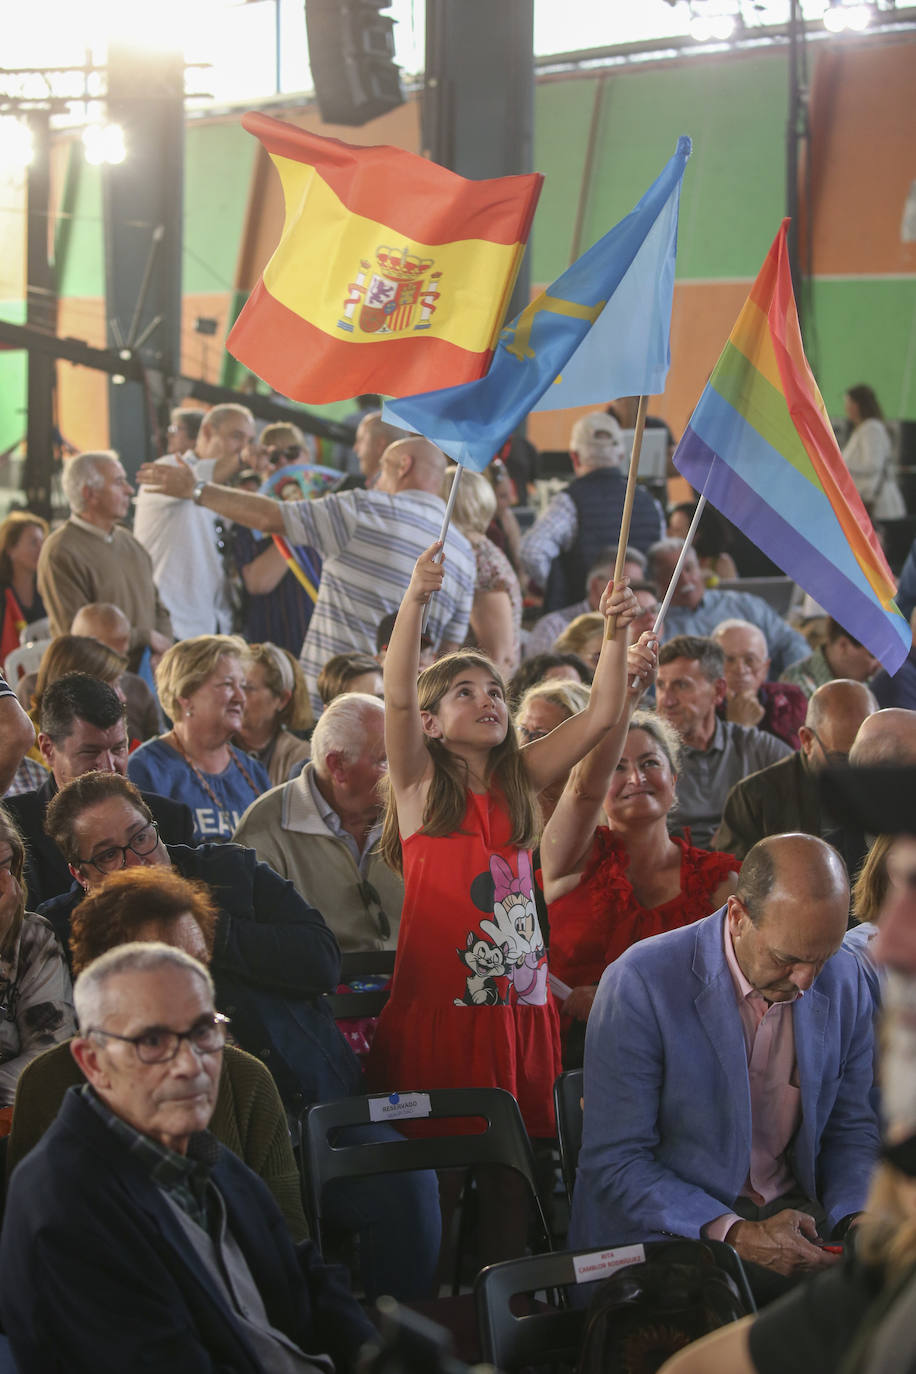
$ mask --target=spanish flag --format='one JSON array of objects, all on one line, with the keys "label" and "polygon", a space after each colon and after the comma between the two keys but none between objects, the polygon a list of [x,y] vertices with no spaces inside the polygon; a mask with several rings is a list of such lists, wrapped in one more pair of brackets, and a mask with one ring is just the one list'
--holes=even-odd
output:
[{"label": "spanish flag", "polygon": [[264,115],[249,112],[242,125],[258,137],[279,172],[285,199],[285,221],[281,240],[226,340],[229,351],[246,367],[287,398],[318,405],[371,391],[395,397],[478,379],[487,373],[522,256],[543,179],[537,174],[471,182],[413,153],[389,146],[358,147],[313,134]]}]

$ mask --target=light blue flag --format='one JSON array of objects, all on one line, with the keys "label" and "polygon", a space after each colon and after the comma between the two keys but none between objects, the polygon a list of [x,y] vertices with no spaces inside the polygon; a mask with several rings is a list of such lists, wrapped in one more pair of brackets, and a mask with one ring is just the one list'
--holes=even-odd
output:
[{"label": "light blue flag", "polygon": [[692,140],[682,135],[673,157],[633,210],[503,329],[487,376],[470,383],[385,402],[382,418],[398,427],[424,435],[457,462],[481,472],[530,411],[603,404],[619,396],[661,393],[670,363],[669,333],[674,281],[679,194]]}]

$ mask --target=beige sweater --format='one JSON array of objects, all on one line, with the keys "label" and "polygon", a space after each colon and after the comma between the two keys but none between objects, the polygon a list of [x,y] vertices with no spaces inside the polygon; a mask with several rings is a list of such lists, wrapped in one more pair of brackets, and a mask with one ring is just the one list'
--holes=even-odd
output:
[{"label": "beige sweater", "polygon": [[148,644],[150,629],[169,637],[173,636],[169,613],[162,604],[153,581],[151,560],[145,549],[126,528],[116,525],[110,538],[84,529],[69,520],[45,540],[38,562],[37,585],[48,612],[52,637],[68,633],[74,616],[81,607],[91,602],[113,603],[121,609],[131,623],[131,657]]},{"label": "beige sweater", "polygon": [[369,857],[367,881],[376,889],[391,929],[386,939],[380,928],[377,903],[364,900],[360,893],[361,876],[348,846],[328,829],[315,805],[308,783],[309,763],[297,779],[269,790],[246,810],[233,837],[237,843],[254,848],[259,859],[292,882],[304,899],[319,909],[344,952],[396,947],[404,892],[403,882],[375,852]]}]

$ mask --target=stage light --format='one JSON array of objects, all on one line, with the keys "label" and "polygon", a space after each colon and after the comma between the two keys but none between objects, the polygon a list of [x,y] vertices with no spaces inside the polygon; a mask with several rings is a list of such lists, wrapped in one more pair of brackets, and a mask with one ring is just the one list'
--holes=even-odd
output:
[{"label": "stage light", "polygon": [[12,116],[0,116],[0,167],[23,169],[33,162],[34,154],[34,145],[31,131],[26,123]]},{"label": "stage light", "polygon": [[823,20],[824,25],[831,33],[838,34],[845,31],[862,32],[868,27],[871,19],[871,10],[868,5],[855,3],[832,3],[824,13]]},{"label": "stage light", "polygon": [[89,125],[83,130],[83,139],[86,161],[93,165],[122,163],[126,156],[126,149],[123,130],[119,124]]}]

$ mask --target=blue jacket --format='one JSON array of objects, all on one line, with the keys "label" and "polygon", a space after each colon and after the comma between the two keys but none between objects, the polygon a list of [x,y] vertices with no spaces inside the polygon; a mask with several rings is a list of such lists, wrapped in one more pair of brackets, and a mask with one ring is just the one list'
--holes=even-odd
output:
[{"label": "blue jacket", "polygon": [[[748,1175],[751,1145],[750,1091],[744,1034],[723,943],[724,908],[699,923],[637,943],[605,970],[588,1022],[584,1087],[584,1131],[570,1225],[570,1248],[640,1242],[672,1233],[697,1238],[703,1225],[731,1209]],[[856,960],[842,948],[824,967],[813,986],[792,1005],[802,1118],[788,1158],[800,1190],[825,1208],[828,1229],[863,1206],[878,1147],[878,1125],[870,1097],[873,1078],[872,1000]]]},{"label": "blue jacket", "polygon": [[[0,1310],[19,1374],[122,1374],[129,1370],[167,1371],[171,1374],[267,1374],[248,1344],[244,1329],[192,1249],[176,1217],[147,1172],[74,1088],[67,1094],[57,1120],[12,1175],[0,1246]],[[211,1177],[224,1198],[229,1226],[246,1259],[272,1323],[310,1354],[328,1352],[343,1372],[352,1368],[360,1345],[374,1330],[351,1295],[341,1271],[325,1266],[310,1241],[294,1248],[281,1213],[266,1186],[231,1152],[222,1147]]]}]

